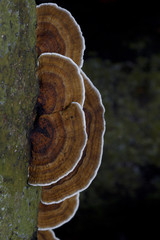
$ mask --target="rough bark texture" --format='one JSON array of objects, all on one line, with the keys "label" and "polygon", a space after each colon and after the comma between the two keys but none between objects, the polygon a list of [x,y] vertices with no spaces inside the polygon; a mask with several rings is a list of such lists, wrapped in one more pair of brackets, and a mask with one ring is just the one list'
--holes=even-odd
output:
[{"label": "rough bark texture", "polygon": [[35,76],[36,61],[35,44],[36,39],[35,32],[36,22],[35,1],[31,0],[0,0],[0,239],[10,239],[15,240],[22,239],[29,240],[34,239],[33,235],[36,230],[37,220],[38,205],[40,197],[40,188],[36,187],[32,187],[27,184],[28,170],[28,163],[30,156],[30,148],[28,138],[29,132],[32,127],[33,121],[33,111],[38,93],[38,82]]}]

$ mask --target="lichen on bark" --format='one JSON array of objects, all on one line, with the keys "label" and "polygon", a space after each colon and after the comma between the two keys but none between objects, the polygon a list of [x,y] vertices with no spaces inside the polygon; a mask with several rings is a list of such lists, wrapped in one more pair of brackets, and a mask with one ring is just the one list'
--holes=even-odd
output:
[{"label": "lichen on bark", "polygon": [[16,240],[20,239],[31,240],[34,232],[36,231],[38,206],[41,188],[36,187],[32,187],[27,184],[28,168],[28,162],[30,157],[29,132],[32,127],[33,121],[33,111],[36,101],[38,93],[38,82],[35,76],[36,66],[36,57],[35,46],[36,38],[35,34],[36,20],[35,2],[32,0],[0,0],[0,239],[9,239]]}]

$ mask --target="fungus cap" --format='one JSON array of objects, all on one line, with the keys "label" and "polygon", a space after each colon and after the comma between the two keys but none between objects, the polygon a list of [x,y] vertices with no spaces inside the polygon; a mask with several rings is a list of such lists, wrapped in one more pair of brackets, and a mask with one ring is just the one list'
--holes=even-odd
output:
[{"label": "fungus cap", "polygon": [[47,230],[41,231],[39,230],[37,234],[37,239],[40,240],[61,240],[59,239],[55,236],[55,233],[51,230]]},{"label": "fungus cap", "polygon": [[78,67],[72,60],[67,57],[63,56],[59,54],[51,53],[44,53],[39,58],[39,65],[37,73],[39,79],[40,85],[40,93],[38,99],[38,103],[39,107],[43,113],[47,113],[48,114],[65,109],[71,102],[78,102],[82,107],[84,103],[85,93],[84,83]]},{"label": "fungus cap", "polygon": [[77,65],[81,67],[83,63],[83,57],[85,46],[84,39],[81,30],[79,26],[69,11],[60,7],[56,4],[50,3],[45,4],[41,4],[37,6],[37,42],[36,47],[38,55],[39,55],[45,52],[55,52],[66,56],[71,58]]},{"label": "fungus cap", "polygon": [[37,125],[34,129],[31,134],[32,152],[32,157],[29,166],[29,177],[28,182],[32,185],[39,185],[43,186],[51,184],[57,181],[70,172],[71,172],[80,159],[82,155],[87,139],[85,118],[84,113],[80,104],[76,103],[71,103],[65,110],[51,114],[45,114],[41,115],[38,121]]},{"label": "fungus cap", "polygon": [[55,229],[55,228],[59,227],[69,221],[75,214],[78,208],[79,204],[79,194],[76,195],[71,197],[59,203],[54,204],[50,205],[46,205],[40,202],[39,206],[38,219],[38,229],[41,230]]},{"label": "fungus cap", "polygon": [[105,111],[102,102],[100,93],[86,75],[82,72],[84,80],[85,88],[85,96],[84,109],[86,121],[88,140],[81,159],[73,170],[73,171],[63,178],[56,183],[49,186],[44,187],[42,190],[42,202],[49,204],[55,202],[59,202],[71,196],[77,192],[79,192],[87,188],[92,181],[95,177],[99,168],[101,161],[103,149],[103,139],[105,130],[104,111]]}]

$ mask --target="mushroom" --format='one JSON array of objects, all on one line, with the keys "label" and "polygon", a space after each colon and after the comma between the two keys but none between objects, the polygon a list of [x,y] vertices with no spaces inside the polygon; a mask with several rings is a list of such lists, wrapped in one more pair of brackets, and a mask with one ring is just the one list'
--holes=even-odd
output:
[{"label": "mushroom", "polygon": [[103,146],[103,138],[105,129],[104,112],[104,108],[102,103],[101,96],[99,92],[92,83],[86,75],[82,71],[82,75],[84,79],[85,89],[85,100],[83,109],[85,113],[86,122],[87,130],[88,140],[81,159],[77,164],[73,171],[54,184],[42,188],[42,202],[50,204],[56,202],[60,202],[76,193],[81,191],[87,188],[95,177],[99,168],[101,162]]},{"label": "mushroom", "polygon": [[79,194],[76,195],[71,197],[59,203],[54,204],[50,205],[46,205],[41,202],[40,202],[39,206],[38,219],[38,230],[43,230],[54,229],[64,224],[70,220],[75,214],[78,208],[79,204]]},{"label": "mushroom", "polygon": [[79,26],[71,14],[67,10],[60,7],[55,4],[51,3],[47,3],[45,4],[41,4],[37,6],[37,42],[36,47],[38,56],[45,52],[55,52],[66,56],[71,58],[77,65],[81,67],[83,63],[83,57],[85,46],[84,39],[81,30]]},{"label": "mushroom", "polygon": [[39,230],[37,234],[37,239],[40,240],[58,240],[60,239],[56,238],[55,233],[51,230],[47,230],[41,231]]},{"label": "mushroom", "polygon": [[51,53],[40,54],[42,55],[39,58],[37,74],[39,79],[40,87],[40,93],[38,99],[38,105],[41,113],[45,113],[49,114],[55,112],[60,111],[64,109],[72,102],[77,102],[83,106],[84,102],[85,92],[83,79],[81,75],[78,67],[72,60],[67,57],[63,56],[59,54]]},{"label": "mushroom", "polygon": [[38,222],[38,240],[50,240],[57,239],[51,229],[55,229],[67,222],[73,217],[79,206],[79,193],[88,187],[96,175],[101,162],[103,145],[103,138],[105,129],[104,110],[100,94],[84,73],[80,69],[83,64],[83,57],[85,46],[83,37],[79,26],[70,13],[66,10],[57,6],[56,4],[49,3],[37,6],[37,41],[36,48],[39,59],[39,64],[37,73],[40,84],[40,92],[37,103],[38,109],[38,114],[36,119],[35,126],[31,133],[32,156],[29,165],[29,184],[42,186],[42,198],[39,205]]},{"label": "mushroom", "polygon": [[38,122],[33,130],[31,134],[32,152],[32,157],[29,166],[29,177],[28,181],[30,185],[39,185],[43,186],[48,185],[54,183],[66,175],[71,172],[82,156],[83,150],[86,144],[87,139],[85,117],[83,110],[79,103],[72,103],[64,110],[50,114],[44,114],[39,117]]}]

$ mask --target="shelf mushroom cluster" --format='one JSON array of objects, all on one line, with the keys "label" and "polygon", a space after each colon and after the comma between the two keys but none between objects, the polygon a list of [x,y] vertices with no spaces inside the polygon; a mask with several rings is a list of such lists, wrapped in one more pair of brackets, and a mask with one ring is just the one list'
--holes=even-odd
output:
[{"label": "shelf mushroom cluster", "polygon": [[34,128],[31,133],[31,159],[29,165],[29,175],[28,184],[36,186],[42,186],[42,192],[41,201],[39,205],[38,220],[38,240],[48,240],[57,239],[52,230],[62,225],[71,219],[77,211],[79,204],[79,193],[87,188],[95,177],[101,162],[103,146],[103,137],[105,129],[104,110],[100,94],[93,84],[81,69],[83,64],[83,56],[85,48],[84,40],[79,26],[68,11],[52,3],[37,5],[37,41],[36,48],[38,56],[38,68],[37,73],[40,86],[40,91],[37,103],[37,115]]}]

